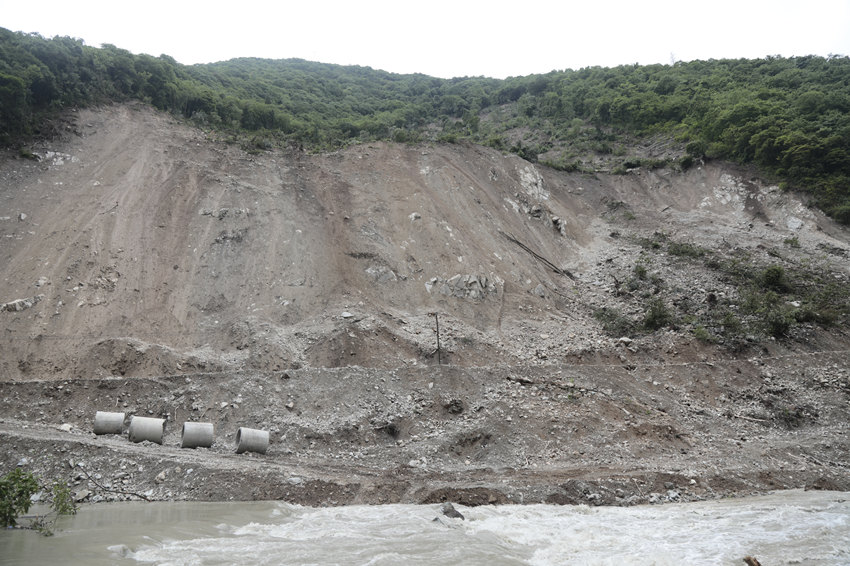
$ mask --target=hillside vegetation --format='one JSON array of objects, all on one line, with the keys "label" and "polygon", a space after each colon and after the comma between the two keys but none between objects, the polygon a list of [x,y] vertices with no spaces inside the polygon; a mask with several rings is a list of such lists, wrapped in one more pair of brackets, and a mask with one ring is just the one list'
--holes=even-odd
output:
[{"label": "hillside vegetation", "polygon": [[764,174],[811,194],[814,203],[840,222],[850,225],[850,57],[807,57],[697,61],[670,65],[595,67],[499,80],[480,77],[439,79],[419,74],[400,75],[362,67],[341,66],[294,60],[239,59],[206,65],[182,65],[169,56],[136,55],[110,44],[97,49],[70,37],[47,38],[0,29],[0,142],[21,146],[22,155],[29,155],[24,143],[30,136],[51,136],[51,117],[64,108],[138,99],[188,119],[254,151],[291,144],[318,151],[373,140],[469,142],[487,145],[563,170],[625,172],[636,167],[675,166],[688,169],[696,160],[714,158],[758,165]]}]

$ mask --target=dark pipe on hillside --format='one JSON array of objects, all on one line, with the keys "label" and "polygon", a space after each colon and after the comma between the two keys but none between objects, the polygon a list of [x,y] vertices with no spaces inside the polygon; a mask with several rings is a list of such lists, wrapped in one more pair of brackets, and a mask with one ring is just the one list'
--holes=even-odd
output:
[{"label": "dark pipe on hillside", "polygon": [[438,358],[438,365],[441,365],[441,356],[440,337],[439,326],[438,313],[434,312],[436,328],[436,350]]}]

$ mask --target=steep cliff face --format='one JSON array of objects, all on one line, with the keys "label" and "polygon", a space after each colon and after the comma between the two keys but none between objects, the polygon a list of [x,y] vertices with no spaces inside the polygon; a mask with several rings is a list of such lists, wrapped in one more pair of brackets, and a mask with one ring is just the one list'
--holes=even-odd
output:
[{"label": "steep cliff face", "polygon": [[[414,146],[369,143],[324,156],[282,151],[251,155],[140,105],[81,111],[66,140],[36,149],[40,162],[5,156],[0,167],[0,232],[2,326],[0,371],[5,378],[172,374],[217,369],[284,369],[292,367],[357,365],[383,368],[436,363],[434,313],[440,313],[442,361],[467,367],[505,363],[555,363],[586,354],[613,351],[616,342],[602,332],[594,310],[612,304],[639,315],[641,305],[622,302],[621,281],[641,261],[666,281],[656,292],[671,301],[685,293],[701,305],[709,294],[723,291],[723,280],[706,268],[683,265],[670,255],[648,258],[641,242],[655,233],[711,249],[745,248],[762,255],[792,237],[801,247],[782,251],[799,259],[817,253],[836,259],[836,277],[846,280],[848,235],[789,195],[729,166],[710,164],[686,172],[638,171],[622,176],[564,174],[486,148],[460,145]],[[686,328],[663,336],[667,342],[691,343]]]},{"label": "steep cliff face", "polygon": [[[79,112],[65,139],[37,148],[40,162],[5,154],[0,167],[0,468],[27,465],[43,476],[68,479],[80,500],[127,499],[128,493],[104,492],[77,470],[80,466],[153,499],[280,499],[307,504],[444,501],[472,504],[510,502],[625,504],[695,499],[798,486],[847,490],[848,339],[843,320],[850,271],[848,234],[786,193],[733,166],[711,163],[684,172],[636,170],[620,176],[569,174],[552,171],[484,147],[365,144],[327,155],[271,151],[253,155],[138,104]],[[168,421],[164,446],[92,435],[92,416],[102,410],[160,416]],[[242,425],[269,430],[272,446],[263,458],[235,456],[231,440]],[[211,449],[179,450],[181,425],[187,421],[211,422],[217,437]]]}]

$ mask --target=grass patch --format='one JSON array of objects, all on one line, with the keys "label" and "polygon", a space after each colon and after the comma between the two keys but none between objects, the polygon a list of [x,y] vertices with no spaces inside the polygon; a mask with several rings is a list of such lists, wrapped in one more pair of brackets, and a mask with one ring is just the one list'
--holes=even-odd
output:
[{"label": "grass patch", "polygon": [[689,243],[671,242],[668,243],[667,250],[669,254],[675,256],[695,259],[704,257],[709,252],[705,248]]},{"label": "grass patch", "polygon": [[627,336],[631,336],[636,333],[638,326],[636,322],[628,317],[623,315],[615,309],[605,307],[594,310],[594,318],[601,323],[604,331],[610,335],[620,337]]},{"label": "grass patch", "polygon": [[643,319],[643,327],[648,330],[655,331],[670,325],[674,322],[675,318],[673,314],[663,300],[659,297],[655,297],[650,300]]}]

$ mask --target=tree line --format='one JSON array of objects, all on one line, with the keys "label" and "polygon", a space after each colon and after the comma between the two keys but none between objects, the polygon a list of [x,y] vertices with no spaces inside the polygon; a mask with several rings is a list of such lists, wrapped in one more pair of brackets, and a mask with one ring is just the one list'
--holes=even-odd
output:
[{"label": "tree line", "polygon": [[420,74],[399,75],[365,67],[322,64],[295,59],[283,60],[244,58],[211,64],[183,65],[168,56],[136,55],[110,44],[96,49],[70,37],[47,38],[0,28],[0,143],[21,145],[27,138],[47,134],[48,118],[65,108],[136,99],[190,120],[200,126],[226,132],[261,147],[296,144],[312,150],[325,150],[370,140],[469,142],[489,145],[565,170],[588,170],[590,155],[610,155],[625,165],[646,164],[629,153],[632,142],[648,136],[664,136],[682,148],[674,166],[687,167],[697,160],[715,158],[753,164],[784,185],[811,193],[814,203],[843,224],[850,224],[850,60],[847,56],[709,60],[660,65],[627,65],[611,68],[593,67],[497,80],[483,77],[440,79]]}]

